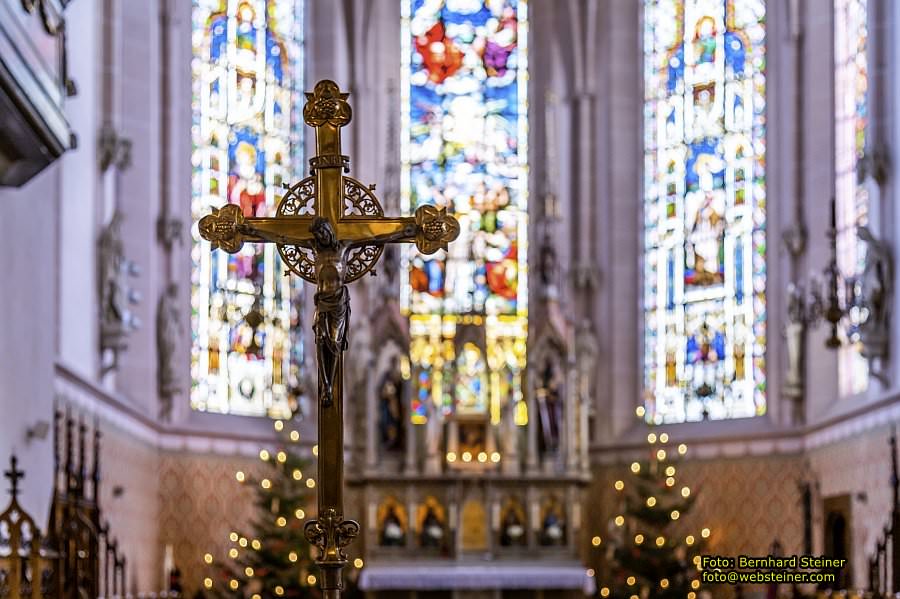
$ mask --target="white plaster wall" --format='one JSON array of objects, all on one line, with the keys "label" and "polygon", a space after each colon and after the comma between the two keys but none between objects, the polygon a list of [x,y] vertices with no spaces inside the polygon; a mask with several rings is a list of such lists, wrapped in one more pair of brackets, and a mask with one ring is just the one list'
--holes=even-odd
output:
[{"label": "white plaster wall", "polygon": [[66,14],[69,44],[69,71],[78,88],[78,94],[66,101],[66,115],[78,138],[78,147],[67,152],[60,161],[60,210],[59,249],[52,269],[59,273],[59,360],[83,376],[94,378],[98,373],[98,297],[96,277],[97,255],[96,251],[99,187],[97,152],[98,117],[100,110],[100,36],[101,18],[98,0],[88,0],[72,4]]},{"label": "white plaster wall", "polygon": [[[57,330],[55,257],[59,202],[59,166],[53,165],[19,189],[0,188],[0,208],[4,212],[0,224],[0,253],[6,257],[0,301],[0,314],[4,314],[4,324],[0,329],[0,345],[3,349],[0,361],[0,464],[7,471],[11,452],[18,456],[20,469],[27,471],[20,503],[39,521],[45,521],[49,499],[52,464],[49,440],[26,442],[26,430],[40,420],[52,423],[52,372]],[[3,489],[8,486],[4,478]]]},{"label": "white plaster wall", "polygon": [[133,287],[141,294],[141,302],[132,308],[143,324],[129,335],[128,349],[120,358],[121,367],[116,377],[116,387],[131,400],[138,409],[153,417],[157,414],[155,319],[157,302],[162,286],[161,270],[164,265],[157,240],[156,229],[160,198],[161,123],[160,118],[161,93],[160,64],[160,2],[154,1],[130,3],[125,11],[116,3],[114,22],[117,28],[114,91],[115,107],[114,123],[124,136],[132,141],[132,167],[119,175],[115,200],[124,215],[122,231],[126,256],[141,267],[141,275],[133,280]]}]

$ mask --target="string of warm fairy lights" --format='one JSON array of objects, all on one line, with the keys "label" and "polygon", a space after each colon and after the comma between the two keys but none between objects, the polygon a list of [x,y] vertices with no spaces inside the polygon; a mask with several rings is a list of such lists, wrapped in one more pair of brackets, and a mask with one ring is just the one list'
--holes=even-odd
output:
[{"label": "string of warm fairy lights", "polygon": [[[263,547],[262,540],[255,538],[251,539],[240,535],[232,530],[227,537],[231,545],[227,551],[227,557],[234,561],[239,559],[242,550],[260,551]],[[288,457],[286,452],[280,451],[273,453],[266,449],[260,449],[259,458],[264,463],[274,462],[285,465]],[[242,470],[237,470],[234,475],[237,482],[243,485],[249,482],[247,474]],[[242,582],[236,578],[231,578],[226,582],[230,591],[238,591]],[[270,478],[262,478],[258,482],[263,489],[270,490],[274,484]],[[294,481],[302,481],[304,475],[300,469],[295,468],[290,474]],[[215,560],[213,553],[204,553],[203,562],[210,567],[214,564]],[[208,590],[214,589],[215,581],[208,576],[203,579],[203,587]],[[291,443],[299,443],[300,437],[298,430],[291,430],[288,434]],[[297,508],[293,515],[296,520],[302,521],[307,517],[303,508]],[[307,586],[314,587],[318,578],[310,572],[305,579]],[[279,515],[274,523],[281,528],[288,526],[288,519]],[[285,425],[282,420],[275,420],[274,429],[279,433],[283,433]],[[296,551],[289,551],[288,560],[293,564],[301,558]],[[251,580],[256,574],[252,567],[248,566],[243,570],[246,577]],[[360,558],[355,558],[352,565],[358,570],[363,568],[365,562]],[[313,489],[317,486],[314,478],[309,477],[305,481],[306,488]],[[286,592],[284,586],[276,586],[274,591],[277,596],[283,596]],[[318,458],[318,445],[313,445],[311,454]],[[254,593],[249,599],[263,599],[259,593]],[[311,554],[316,550],[310,547]]]},{"label": "string of warm fairy lights", "polygon": [[[650,469],[656,469],[671,456],[664,446],[669,442],[669,436],[665,432],[658,434],[651,432],[647,435],[647,445],[659,447],[655,452],[651,451]],[[663,534],[649,540],[642,532],[637,532],[632,539],[635,546],[640,546],[647,542],[652,542],[658,547],[663,548],[668,541]],[[671,488],[676,485],[676,467],[670,464],[665,466],[665,486]],[[686,599],[697,599],[697,591],[701,585],[699,579],[693,579],[690,585],[692,590],[687,593]],[[612,484],[617,495],[624,494],[626,487],[624,480],[618,479]],[[618,514],[613,519],[613,523],[618,530],[624,528],[626,521],[624,514]],[[646,498],[646,506],[651,509],[663,507],[653,495]],[[679,456],[686,456],[688,449],[686,443],[679,443],[675,449]],[[692,534],[687,534],[684,539],[685,546],[694,546],[698,539]],[[599,534],[591,538],[591,545],[595,548],[601,547],[603,540]],[[641,471],[641,464],[635,460],[630,466],[630,471],[637,476]],[[688,499],[691,494],[691,488],[684,484],[680,491],[681,498]],[[669,515],[670,521],[677,521],[682,516],[678,509],[672,509]],[[703,526],[699,534],[702,539],[710,538],[711,529]],[[612,591],[609,587],[604,586],[600,588],[600,596],[604,598],[609,597]],[[628,576],[625,581],[629,587],[636,587],[638,580],[633,576]],[[666,578],[662,578],[657,582],[662,589],[668,588],[670,581]],[[698,572],[701,568],[701,559],[699,554],[692,559]],[[639,406],[636,410],[636,415],[643,420],[646,408]],[[628,599],[639,599],[642,595],[636,590]],[[592,577],[596,574],[593,569],[588,569],[587,574]]]}]

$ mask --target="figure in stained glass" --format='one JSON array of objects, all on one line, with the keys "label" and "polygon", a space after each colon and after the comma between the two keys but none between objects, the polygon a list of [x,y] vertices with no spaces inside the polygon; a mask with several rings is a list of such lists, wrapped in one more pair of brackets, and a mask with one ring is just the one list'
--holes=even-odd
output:
[{"label": "figure in stained glass", "polygon": [[[519,384],[488,385],[495,375],[505,382],[504,364],[485,359],[511,340],[524,340],[527,333],[527,175],[527,2],[523,0],[447,0],[432,2],[405,0],[402,5],[403,54],[402,157],[402,184],[404,211],[410,213],[423,204],[446,208],[460,221],[460,235],[448,251],[426,257],[411,251],[405,258],[402,306],[410,316],[411,360],[414,380],[412,422],[424,425],[431,416],[454,417],[457,413],[488,414],[490,405],[500,406],[502,389],[519,388]],[[478,345],[456,342],[461,326],[483,328]],[[524,363],[524,343],[518,343],[514,352],[518,361]],[[425,352],[417,338],[437,349]],[[521,364],[512,376],[519,378]],[[484,444],[471,440],[470,447]]]},{"label": "figure in stained glass", "polygon": [[646,419],[658,424],[691,420],[749,417],[765,412],[765,32],[766,6],[764,0],[644,0],[645,119],[645,259],[644,263]]},{"label": "figure in stained glass", "polygon": [[[861,275],[866,265],[866,244],[860,240],[857,231],[861,228],[869,226],[869,191],[864,177],[859,176],[866,171],[867,127],[869,116],[868,85],[868,38],[869,0],[834,0],[835,119],[835,183],[837,264],[843,277],[852,279]],[[845,344],[839,349],[838,368],[839,389],[843,396],[867,390],[869,377],[869,363],[861,354],[863,348],[860,342],[860,310],[851,310],[847,318]],[[842,297],[848,303],[853,301],[853,297]],[[847,295],[846,290],[841,289],[840,293]]]},{"label": "figure in stained glass", "polygon": [[[193,142],[192,213],[195,221],[215,208],[234,203],[248,217],[273,216],[282,195],[282,182],[294,179],[300,170],[302,120],[291,107],[301,105],[303,50],[303,0],[192,0],[193,44]],[[191,407],[212,412],[288,417],[293,399],[290,390],[298,387],[301,338],[298,330],[291,330],[291,302],[299,299],[300,287],[292,285],[274,249],[248,243],[237,254],[211,253],[195,228],[193,232]]]}]

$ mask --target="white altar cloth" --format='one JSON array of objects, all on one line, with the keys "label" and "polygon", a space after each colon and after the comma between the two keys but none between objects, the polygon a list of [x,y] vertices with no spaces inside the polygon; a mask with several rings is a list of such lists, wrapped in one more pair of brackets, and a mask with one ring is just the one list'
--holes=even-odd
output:
[{"label": "white altar cloth", "polygon": [[596,580],[586,568],[574,562],[560,563],[523,562],[461,563],[412,562],[408,564],[394,563],[370,563],[361,571],[359,582],[361,589],[368,591],[393,590],[462,590],[517,589],[582,589],[587,596],[596,591]]}]

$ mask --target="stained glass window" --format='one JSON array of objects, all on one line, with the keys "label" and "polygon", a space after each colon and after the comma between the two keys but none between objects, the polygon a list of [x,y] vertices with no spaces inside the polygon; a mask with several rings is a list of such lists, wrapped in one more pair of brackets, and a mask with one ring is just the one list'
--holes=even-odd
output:
[{"label": "stained glass window", "polygon": [[517,415],[524,409],[521,385],[527,330],[527,138],[526,83],[527,3],[523,0],[404,0],[402,4],[402,189],[406,214],[425,204],[447,207],[461,223],[461,234],[448,250],[429,257],[411,251],[405,258],[403,304],[410,317],[411,359],[416,384],[411,412],[413,423],[425,423],[431,401],[435,413],[481,415],[498,423],[502,406],[514,401]]},{"label": "stained glass window", "polygon": [[[868,69],[867,60],[867,0],[835,0],[835,138],[837,258],[839,271],[849,279],[862,272],[865,247],[857,238],[857,226],[868,225],[868,196],[865,186],[858,181],[857,168],[866,146]],[[868,362],[861,356],[857,330],[858,320],[855,309],[849,316],[846,331],[849,337],[839,351],[839,387],[842,395],[864,392],[868,384]]]},{"label": "stained glass window", "polygon": [[763,0],[644,0],[644,306],[646,315],[644,341],[646,419],[659,423],[746,417],[763,414],[766,408],[765,211],[765,4]]},{"label": "stained glass window", "polygon": [[[303,0],[192,0],[193,141],[192,215],[194,221],[226,203],[240,204],[246,216],[273,216],[285,182],[291,182],[299,171],[302,126],[301,109],[303,50]],[[229,414],[287,416],[289,392],[302,349],[299,339],[292,338],[291,325],[298,318],[290,300],[297,293],[273,245],[248,244],[236,255],[210,249],[210,243],[201,239],[195,225],[193,229],[192,264],[192,408],[199,410]]]}]

